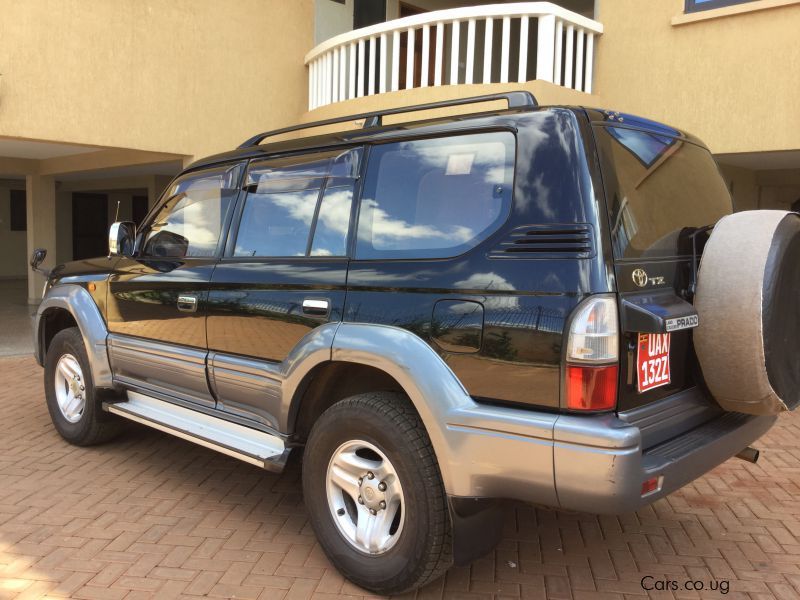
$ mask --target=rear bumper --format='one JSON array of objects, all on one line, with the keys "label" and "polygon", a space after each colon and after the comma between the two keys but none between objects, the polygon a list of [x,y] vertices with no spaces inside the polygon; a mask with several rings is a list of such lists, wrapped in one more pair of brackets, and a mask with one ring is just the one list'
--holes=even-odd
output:
[{"label": "rear bumper", "polygon": [[[548,414],[498,407],[482,406],[478,415],[469,410],[471,419],[461,412],[458,425],[450,422],[448,433],[451,443],[459,451],[448,460],[456,487],[447,491],[451,496],[481,498],[506,498],[598,514],[619,514],[633,511],[666,495],[697,478],[738,453],[768,431],[778,417],[724,413],[653,447],[644,449],[642,430],[612,415],[581,416]],[[660,488],[644,496],[641,492],[643,482],[654,477],[659,478]]]},{"label": "rear bumper", "polygon": [[[614,447],[599,428],[588,428],[581,417],[562,417],[557,421],[554,433],[554,479],[560,506],[567,509],[604,514],[618,514],[634,511],[682,487],[738,453],[766,433],[775,422],[777,416],[754,416],[725,412],[721,416],[654,447],[642,450],[639,429],[612,418],[621,426],[616,433],[631,429],[630,445]],[[641,492],[643,482],[654,477],[659,477],[660,487],[655,491],[643,496]]]}]

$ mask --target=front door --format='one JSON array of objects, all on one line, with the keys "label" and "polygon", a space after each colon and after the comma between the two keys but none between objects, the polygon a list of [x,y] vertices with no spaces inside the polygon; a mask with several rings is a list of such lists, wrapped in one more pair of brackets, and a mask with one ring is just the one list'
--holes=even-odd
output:
[{"label": "front door", "polygon": [[159,207],[137,234],[137,249],[134,257],[121,259],[110,279],[108,305],[109,349],[115,380],[143,392],[211,406],[216,405],[207,385],[205,316],[209,282],[223,243],[223,234],[230,220],[243,171],[242,164],[191,172],[174,181],[162,197]]},{"label": "front door", "polygon": [[281,400],[280,383],[285,361],[305,336],[322,324],[341,320],[344,303],[348,261],[347,244],[354,189],[357,180],[361,150],[353,149],[250,163],[246,181],[247,193],[235,219],[225,253],[213,275],[208,303],[208,334],[210,376],[218,401],[218,408],[276,429],[280,429]]},{"label": "front door", "polygon": [[73,260],[80,260],[99,257],[106,255],[108,250],[108,200],[106,194],[86,193],[72,193]]}]

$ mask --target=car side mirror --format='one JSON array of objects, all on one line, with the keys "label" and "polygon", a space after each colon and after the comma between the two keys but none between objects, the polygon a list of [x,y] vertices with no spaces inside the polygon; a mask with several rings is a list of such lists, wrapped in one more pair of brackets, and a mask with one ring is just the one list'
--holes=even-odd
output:
[{"label": "car side mirror", "polygon": [[33,251],[30,260],[30,265],[33,271],[45,273],[44,270],[39,268],[41,264],[45,259],[47,254],[47,249],[43,248],[38,248]]},{"label": "car side mirror", "polygon": [[109,257],[130,256],[133,254],[136,232],[136,225],[132,222],[114,222],[111,226],[109,232]]}]

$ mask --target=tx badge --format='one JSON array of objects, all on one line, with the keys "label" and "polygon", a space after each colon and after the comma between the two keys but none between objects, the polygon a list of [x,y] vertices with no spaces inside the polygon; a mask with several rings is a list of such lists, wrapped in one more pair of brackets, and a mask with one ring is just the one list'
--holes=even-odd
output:
[{"label": "tx badge", "polygon": [[641,268],[637,268],[632,273],[632,279],[636,286],[643,288],[649,284],[654,285],[662,285],[666,282],[663,276],[649,277],[645,270]]}]

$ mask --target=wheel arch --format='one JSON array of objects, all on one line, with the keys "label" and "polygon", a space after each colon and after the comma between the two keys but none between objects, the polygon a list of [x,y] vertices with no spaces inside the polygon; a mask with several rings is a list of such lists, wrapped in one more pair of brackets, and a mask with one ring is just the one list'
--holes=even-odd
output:
[{"label": "wheel arch", "polygon": [[408,396],[419,415],[431,440],[439,464],[446,490],[451,490],[452,477],[449,465],[455,454],[448,431],[448,424],[459,411],[473,409],[476,404],[449,367],[429,345],[416,335],[406,330],[392,326],[352,323],[340,323],[335,331],[328,360],[318,362],[307,370],[294,388],[286,391],[290,397],[287,420],[291,432],[303,435],[326,408],[347,397],[367,391],[400,391]]},{"label": "wheel arch", "polygon": [[38,361],[43,365],[49,343],[58,332],[68,327],[77,326],[83,338],[90,364],[94,383],[96,388],[109,388],[113,387],[110,365],[107,352],[106,341],[108,333],[106,324],[95,301],[86,289],[76,284],[61,284],[50,289],[40,305],[35,316],[34,329],[35,355]]},{"label": "wheel arch", "polygon": [[377,391],[393,391],[404,392],[402,387],[392,376],[377,368],[363,363],[331,360],[317,365],[307,374],[292,398],[288,420],[290,429],[298,441],[305,441],[314,423],[324,411],[345,398],[362,393]]},{"label": "wheel arch", "polygon": [[39,322],[38,330],[36,334],[36,343],[37,361],[42,364],[52,341],[56,334],[61,331],[73,327],[78,327],[76,320],[69,310],[60,306],[51,306],[42,312]]}]

